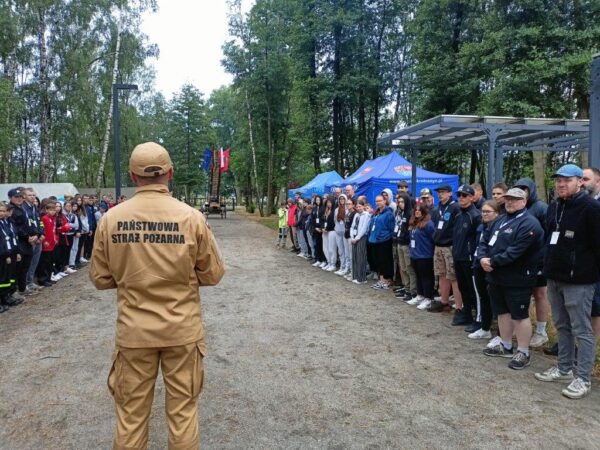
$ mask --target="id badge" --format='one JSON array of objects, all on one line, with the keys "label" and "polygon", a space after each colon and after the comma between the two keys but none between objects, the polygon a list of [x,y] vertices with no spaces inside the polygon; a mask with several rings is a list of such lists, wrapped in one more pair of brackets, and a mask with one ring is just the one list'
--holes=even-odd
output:
[{"label": "id badge", "polygon": [[410,244],[411,248],[413,248],[413,250],[416,246],[416,241],[413,239],[412,238]]},{"label": "id badge", "polygon": [[318,218],[316,218],[316,224],[319,224],[320,223],[320,219]]},{"label": "id badge", "polygon": [[12,246],[10,241],[11,241],[10,237],[7,236],[6,239],[7,248],[8,250],[12,250]]},{"label": "id badge", "polygon": [[394,229],[394,233],[398,233],[399,229],[398,225],[396,225]]},{"label": "id badge", "polygon": [[560,234],[560,232],[558,231],[556,231],[551,234],[550,245],[556,245],[558,241]]},{"label": "id badge", "polygon": [[374,223],[374,225],[372,227],[371,231],[374,232],[376,227]]},{"label": "id badge", "polygon": [[442,220],[441,219],[438,223],[437,228],[438,230],[442,230],[444,225],[444,221]]},{"label": "id badge", "polygon": [[490,240],[488,244],[490,246],[494,246],[498,237],[498,231],[496,231]]}]

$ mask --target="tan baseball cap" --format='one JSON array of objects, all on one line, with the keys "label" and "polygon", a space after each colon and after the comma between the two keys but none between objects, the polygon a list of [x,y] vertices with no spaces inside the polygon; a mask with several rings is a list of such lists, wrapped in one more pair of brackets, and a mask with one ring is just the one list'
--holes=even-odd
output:
[{"label": "tan baseball cap", "polygon": [[129,162],[129,170],[136,175],[143,177],[151,177],[165,174],[173,167],[171,159],[167,150],[159,144],[152,142],[146,142],[135,147],[131,154]]}]

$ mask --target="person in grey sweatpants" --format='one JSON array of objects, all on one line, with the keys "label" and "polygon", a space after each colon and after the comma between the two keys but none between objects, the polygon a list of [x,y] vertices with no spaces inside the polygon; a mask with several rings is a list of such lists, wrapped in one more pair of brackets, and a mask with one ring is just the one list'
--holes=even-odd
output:
[{"label": "person in grey sweatpants", "polygon": [[[549,206],[546,216],[546,242],[543,271],[548,281],[548,295],[556,328],[558,332],[558,366],[541,373],[536,373],[535,377],[541,381],[571,382],[561,393],[568,398],[577,399],[586,396],[591,390],[591,376],[596,350],[596,342],[591,323],[591,312],[596,284],[600,279],[600,205],[583,190],[583,171],[576,165],[568,164],[561,167],[553,176],[558,199]],[[577,364],[575,368],[575,344],[577,344]]]}]

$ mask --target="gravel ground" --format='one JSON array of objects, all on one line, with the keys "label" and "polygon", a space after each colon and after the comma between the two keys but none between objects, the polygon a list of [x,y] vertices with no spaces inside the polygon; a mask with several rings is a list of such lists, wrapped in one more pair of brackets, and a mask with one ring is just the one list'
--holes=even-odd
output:
[{"label": "gravel ground", "polygon": [[[591,396],[575,402],[560,396],[561,385],[538,383],[532,375],[553,363],[536,351],[530,368],[517,372],[506,368],[507,360],[481,356],[482,343],[468,342],[462,329],[451,328],[449,315],[423,313],[393,298],[392,294],[349,283],[337,276],[312,267],[289,252],[274,249],[274,231],[231,214],[226,220],[210,219],[229,269],[221,285],[201,290],[209,353],[205,361],[206,377],[201,402],[202,447],[206,449],[324,449],[545,448],[600,449],[600,388],[595,380]],[[110,449],[114,418],[112,402],[105,385],[114,340],[115,292],[95,292],[84,269],[0,317],[0,449]],[[151,429],[151,449],[166,449],[163,382],[157,382]]]}]

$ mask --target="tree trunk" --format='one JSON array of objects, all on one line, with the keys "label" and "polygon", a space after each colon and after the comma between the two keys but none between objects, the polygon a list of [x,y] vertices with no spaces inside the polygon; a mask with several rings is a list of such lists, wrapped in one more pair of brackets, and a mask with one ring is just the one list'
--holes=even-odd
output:
[{"label": "tree trunk", "polygon": [[118,74],[119,62],[119,57],[121,41],[120,24],[117,24],[117,35],[114,60],[109,104],[104,136],[103,145],[96,183],[96,191],[97,195],[100,195],[101,185],[102,181],[105,180],[105,170],[108,151],[108,146],[110,135],[112,120],[112,114],[113,92],[112,85],[116,83]]},{"label": "tree trunk", "polygon": [[249,131],[249,138],[252,157],[252,161],[254,180],[254,186],[256,194],[256,202],[259,209],[260,216],[263,217],[264,213],[262,202],[262,194],[259,188],[258,177],[257,173],[256,150],[254,142],[253,125],[248,92],[247,85],[245,88],[245,98],[247,111],[247,115]]},{"label": "tree trunk", "polygon": [[49,117],[50,113],[48,77],[48,60],[46,40],[46,34],[45,11],[39,8],[38,13],[38,25],[37,34],[39,58],[39,78],[40,100],[39,120],[40,134],[40,163],[39,182],[43,183],[47,183],[49,179],[49,167],[50,149],[49,138],[50,134],[49,127]]},{"label": "tree trunk", "polygon": [[342,101],[339,94],[341,75],[341,38],[342,30],[341,25],[337,24],[334,27],[334,59],[333,64],[334,86],[334,93],[332,113],[333,154],[334,169],[340,173],[340,149],[341,119]]}]

